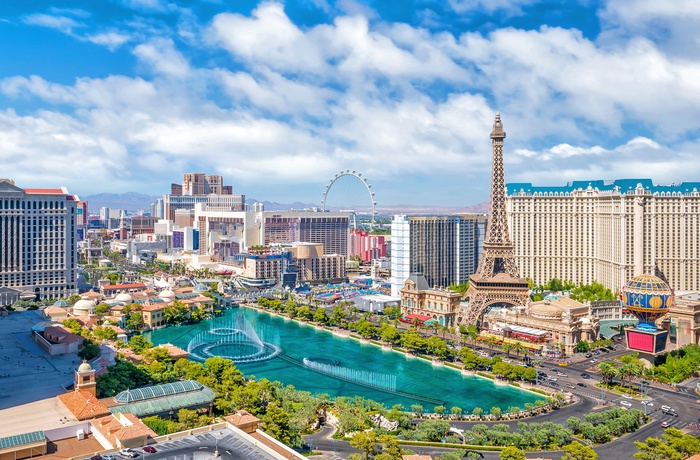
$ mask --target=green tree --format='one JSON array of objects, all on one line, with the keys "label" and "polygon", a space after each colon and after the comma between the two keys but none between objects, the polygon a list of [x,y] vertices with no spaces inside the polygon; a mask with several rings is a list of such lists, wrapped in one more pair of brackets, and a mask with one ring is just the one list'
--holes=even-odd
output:
[{"label": "green tree", "polygon": [[362,319],[356,323],[357,332],[365,339],[369,339],[377,335],[377,328],[369,321]]},{"label": "green tree", "polygon": [[443,360],[446,358],[449,353],[449,350],[445,341],[437,336],[433,335],[428,338],[426,342],[426,347],[429,352],[436,357]]},{"label": "green tree", "polygon": [[299,318],[307,321],[312,319],[313,315],[308,305],[304,305],[299,307],[296,309],[296,314],[295,316]]},{"label": "green tree", "polygon": [[420,418],[422,416],[424,409],[422,405],[418,404],[415,404],[411,405],[411,411],[416,414],[416,416]]},{"label": "green tree", "polygon": [[97,317],[102,317],[107,313],[108,313],[111,307],[107,304],[103,303],[99,304],[95,307],[96,314],[99,316]]},{"label": "green tree", "polygon": [[126,328],[137,331],[142,329],[144,323],[142,313],[137,311],[130,314],[126,322]]},{"label": "green tree", "polygon": [[401,337],[401,342],[404,348],[411,352],[417,352],[423,349],[425,345],[425,339],[419,334],[415,328],[411,328],[404,332]]},{"label": "green tree", "polygon": [[142,422],[154,431],[157,435],[161,436],[185,430],[182,425],[183,424],[169,420],[161,418],[157,416],[150,416],[142,419]]},{"label": "green tree", "polygon": [[378,442],[377,436],[374,431],[370,430],[371,431],[362,431],[355,433],[353,437],[349,441],[350,446],[363,452],[363,459],[369,459],[371,454],[374,452],[375,447]]},{"label": "green tree", "polygon": [[167,324],[179,324],[185,322],[188,318],[190,313],[190,309],[185,303],[180,300],[175,300],[172,304],[167,306],[163,308],[163,318]]},{"label": "green tree", "polygon": [[346,314],[344,309],[341,305],[336,305],[333,310],[331,317],[331,323],[336,326],[340,326],[346,322]]},{"label": "green tree", "polygon": [[491,408],[490,413],[493,416],[497,419],[500,419],[502,412],[501,408],[495,406]]},{"label": "green tree", "polygon": [[434,407],[434,413],[440,416],[441,418],[444,414],[446,409],[446,407],[442,405],[439,405]]},{"label": "green tree", "polygon": [[129,361],[120,361],[107,368],[107,372],[97,377],[97,391],[98,397],[111,397],[122,391],[152,384],[153,380],[146,372],[139,368]]},{"label": "green tree", "polygon": [[472,411],[472,413],[473,415],[478,417],[481,418],[484,412],[484,410],[483,409],[479,407],[475,407]]},{"label": "green tree", "polygon": [[577,347],[577,351],[584,353],[589,351],[590,349],[590,344],[587,340],[582,340],[578,342]]},{"label": "green tree", "polygon": [[525,460],[526,458],[524,451],[514,446],[509,446],[500,451],[500,460]]},{"label": "green tree", "polygon": [[316,323],[323,324],[328,324],[330,320],[330,318],[324,308],[317,308],[315,312],[314,313],[313,319]]},{"label": "green tree", "polygon": [[72,306],[81,299],[81,296],[77,294],[72,294],[74,295],[69,296],[67,300],[67,303],[71,306]]},{"label": "green tree", "polygon": [[461,418],[463,410],[460,407],[456,406],[452,406],[450,409],[451,414],[457,419]]},{"label": "green tree", "polygon": [[379,330],[381,340],[394,344],[400,343],[401,337],[400,332],[395,326],[388,324],[383,324]]},{"label": "green tree", "polygon": [[277,402],[272,402],[268,404],[265,414],[261,417],[262,428],[266,433],[288,445],[292,445],[294,436],[290,426],[290,416],[283,408],[279,406]]},{"label": "green tree", "polygon": [[390,318],[392,320],[396,319],[400,316],[401,311],[399,306],[391,306],[387,307],[383,310],[383,314]]},{"label": "green tree", "polygon": [[133,335],[127,344],[128,346],[134,353],[141,354],[144,349],[153,348],[153,343],[149,342],[141,335]]},{"label": "green tree", "polygon": [[93,330],[93,335],[97,338],[103,340],[115,340],[117,336],[117,332],[113,329],[109,327],[97,326]]},{"label": "green tree", "polygon": [[99,356],[101,352],[100,347],[91,340],[85,339],[82,344],[83,348],[77,354],[81,359],[86,360],[91,360]]},{"label": "green tree", "polygon": [[590,447],[582,444],[575,441],[563,446],[562,448],[566,454],[562,458],[562,460],[596,460],[598,457],[597,453]]},{"label": "green tree", "polygon": [[604,384],[609,387],[614,377],[617,376],[617,370],[616,366],[612,363],[608,362],[602,362],[598,364],[598,369],[600,372],[603,379]]},{"label": "green tree", "polygon": [[160,347],[155,347],[151,348],[144,348],[142,353],[143,357],[143,362],[146,364],[150,364],[155,362],[166,363],[170,363],[172,360],[171,356],[166,348]]}]

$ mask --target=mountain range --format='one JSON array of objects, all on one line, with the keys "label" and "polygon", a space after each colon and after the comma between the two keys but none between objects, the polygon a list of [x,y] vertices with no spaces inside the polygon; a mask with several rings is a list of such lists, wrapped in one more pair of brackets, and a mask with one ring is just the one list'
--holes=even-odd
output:
[{"label": "mountain range", "polygon": [[[107,207],[111,209],[123,209],[129,214],[135,214],[138,210],[150,211],[150,204],[163,196],[149,195],[133,192],[127,192],[122,194],[102,193],[85,196],[83,200],[88,201],[88,210],[90,214],[98,214],[101,207]],[[484,202],[473,205],[457,207],[403,204],[379,206],[376,210],[379,215],[390,215],[395,213],[418,214],[438,214],[465,213],[488,213],[488,202]],[[293,209],[321,208],[320,204],[299,202],[285,203],[258,200],[254,198],[246,197],[246,202],[250,204],[260,202],[264,205],[265,210],[276,211],[285,211]]]}]

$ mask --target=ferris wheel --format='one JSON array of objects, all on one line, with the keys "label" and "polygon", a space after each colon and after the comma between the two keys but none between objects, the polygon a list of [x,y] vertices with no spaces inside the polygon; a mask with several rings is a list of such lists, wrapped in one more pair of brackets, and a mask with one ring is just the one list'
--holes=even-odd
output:
[{"label": "ferris wheel", "polygon": [[369,229],[373,228],[375,224],[376,210],[376,204],[371,184],[357,171],[348,170],[344,170],[334,176],[327,185],[323,196],[322,205],[323,211],[343,211],[351,213],[352,222],[353,228],[358,228],[357,220],[365,220],[369,222]]}]

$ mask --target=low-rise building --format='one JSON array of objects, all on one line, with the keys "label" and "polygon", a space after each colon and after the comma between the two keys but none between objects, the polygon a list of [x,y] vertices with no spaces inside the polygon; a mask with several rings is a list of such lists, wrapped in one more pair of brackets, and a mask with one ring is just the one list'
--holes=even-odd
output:
[{"label": "low-rise building", "polygon": [[402,315],[419,315],[428,316],[442,326],[454,327],[455,323],[455,316],[460,304],[461,294],[457,292],[447,289],[435,288],[430,288],[426,279],[422,274],[411,274],[405,282],[403,289],[400,290],[401,308]]}]

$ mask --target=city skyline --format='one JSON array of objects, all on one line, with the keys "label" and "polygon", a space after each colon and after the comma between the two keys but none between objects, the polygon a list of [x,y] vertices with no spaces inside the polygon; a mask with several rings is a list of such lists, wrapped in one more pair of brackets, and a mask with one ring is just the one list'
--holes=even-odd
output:
[{"label": "city skyline", "polygon": [[486,135],[498,109],[506,126],[505,181],[557,186],[572,180],[648,178],[659,184],[698,180],[698,132],[694,125],[698,109],[696,22],[700,21],[700,8],[691,2],[643,2],[630,9],[621,1],[571,3],[562,8],[557,2],[529,0],[505,2],[453,0],[445,4],[313,0],[280,2],[184,1],[176,5],[158,0],[126,0],[97,5],[85,0],[5,4],[0,9],[0,49],[6,58],[0,73],[0,154],[4,173],[21,187],[64,186],[78,195],[131,192],[161,195],[186,172],[200,171],[224,176],[235,192],[271,201],[318,202],[328,181],[342,169],[358,170],[371,180],[379,204],[471,205],[489,200],[490,141]]}]

